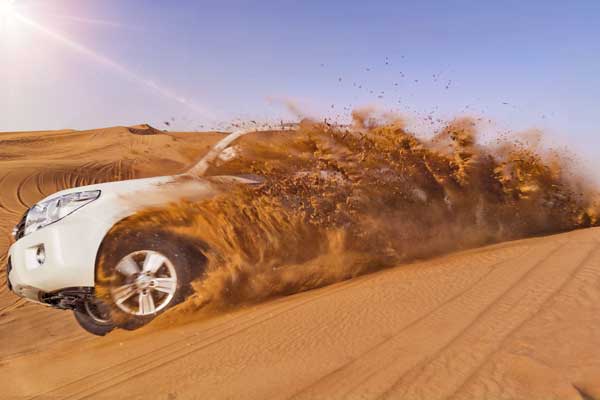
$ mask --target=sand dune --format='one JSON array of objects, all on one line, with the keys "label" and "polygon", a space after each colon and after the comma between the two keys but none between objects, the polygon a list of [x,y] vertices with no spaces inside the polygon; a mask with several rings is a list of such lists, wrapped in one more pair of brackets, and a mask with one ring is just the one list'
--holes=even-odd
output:
[{"label": "sand dune", "polygon": [[[467,399],[600,398],[600,333],[600,229],[588,229],[558,235],[505,243],[397,267],[330,286],[215,315],[201,313],[174,320],[169,315],[136,332],[117,331],[104,338],[91,337],[78,327],[71,314],[24,303],[8,292],[3,281],[0,294],[0,398],[78,399],[89,398],[175,399],[194,398],[302,399],[337,398]],[[4,265],[10,230],[28,206],[56,190],[89,183],[180,172],[200,157],[221,134],[162,133],[141,125],[132,129],[122,127],[82,132],[0,133],[0,263]]]}]

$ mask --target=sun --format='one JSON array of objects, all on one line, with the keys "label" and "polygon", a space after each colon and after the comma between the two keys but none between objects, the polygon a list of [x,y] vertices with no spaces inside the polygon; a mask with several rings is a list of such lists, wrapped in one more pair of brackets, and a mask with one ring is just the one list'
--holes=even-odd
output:
[{"label": "sun", "polygon": [[13,17],[15,12],[14,9],[14,0],[0,0],[0,19],[7,19]]},{"label": "sun", "polygon": [[0,0],[0,18],[7,18],[12,17],[15,11],[14,8],[15,0]]}]

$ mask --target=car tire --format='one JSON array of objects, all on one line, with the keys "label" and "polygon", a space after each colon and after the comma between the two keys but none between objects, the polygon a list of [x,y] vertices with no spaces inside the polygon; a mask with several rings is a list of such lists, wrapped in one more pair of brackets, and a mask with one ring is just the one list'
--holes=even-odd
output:
[{"label": "car tire", "polygon": [[161,313],[181,302],[192,292],[191,283],[193,275],[192,268],[203,268],[204,258],[189,242],[178,236],[157,231],[155,232],[138,232],[130,233],[122,232],[111,237],[104,243],[99,260],[99,277],[97,281],[103,294],[102,300],[110,305],[112,321],[117,327],[128,330],[134,330],[148,323]]},{"label": "car tire", "polygon": [[92,334],[99,336],[103,336],[112,331],[115,327],[110,318],[110,312],[106,306],[101,304],[98,302],[87,300],[79,310],[74,310],[74,315],[76,320],[83,329]]}]

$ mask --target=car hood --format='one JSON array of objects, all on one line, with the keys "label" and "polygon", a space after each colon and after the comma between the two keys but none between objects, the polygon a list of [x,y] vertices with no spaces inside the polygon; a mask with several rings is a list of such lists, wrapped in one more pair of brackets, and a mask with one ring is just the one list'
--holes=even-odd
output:
[{"label": "car hood", "polygon": [[210,197],[222,191],[224,186],[216,184],[228,183],[235,184],[257,184],[261,182],[260,178],[251,176],[225,176],[203,177],[192,177],[188,175],[174,175],[121,181],[109,182],[77,187],[60,191],[45,198],[41,201],[76,192],[97,190],[101,191],[100,198],[95,203],[102,203],[119,209],[123,212],[131,212],[146,207],[151,207],[163,205],[180,200],[187,200],[192,201]]},{"label": "car hood", "polygon": [[53,193],[40,201],[40,202],[54,198],[63,195],[85,191],[90,191],[99,190],[105,194],[122,195],[142,191],[152,191],[156,190],[161,186],[167,184],[172,184],[176,182],[176,176],[160,176],[162,177],[157,177],[119,181],[101,183],[77,187],[72,188]]}]

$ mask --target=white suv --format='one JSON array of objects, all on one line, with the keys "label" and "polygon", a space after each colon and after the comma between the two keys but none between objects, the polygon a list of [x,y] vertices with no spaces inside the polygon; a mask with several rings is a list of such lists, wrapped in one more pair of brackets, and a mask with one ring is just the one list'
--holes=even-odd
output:
[{"label": "white suv", "polygon": [[[147,235],[138,232],[132,240],[110,237],[109,232],[118,222],[144,208],[163,205],[180,199],[199,200],[216,195],[220,190],[213,182],[226,180],[250,184],[258,182],[252,179],[234,176],[213,178],[202,178],[209,165],[218,157],[232,157],[225,152],[233,141],[249,131],[238,131],[225,137],[191,170],[182,176],[159,177],[98,184],[64,190],[45,198],[28,210],[13,232],[16,242],[10,247],[7,268],[9,288],[18,295],[35,302],[61,309],[73,310],[77,320],[84,329],[96,335],[105,335],[117,326],[127,329],[134,329],[148,322],[161,312],[183,300],[190,291],[190,281],[198,276],[198,268],[191,269],[192,262],[196,263],[201,254],[194,254],[194,243],[186,243],[178,238],[154,232]],[[108,260],[113,273],[109,299],[100,301],[95,295],[98,260],[102,255]],[[118,246],[111,246],[111,254],[103,254],[103,244],[110,240],[119,240]]]}]

